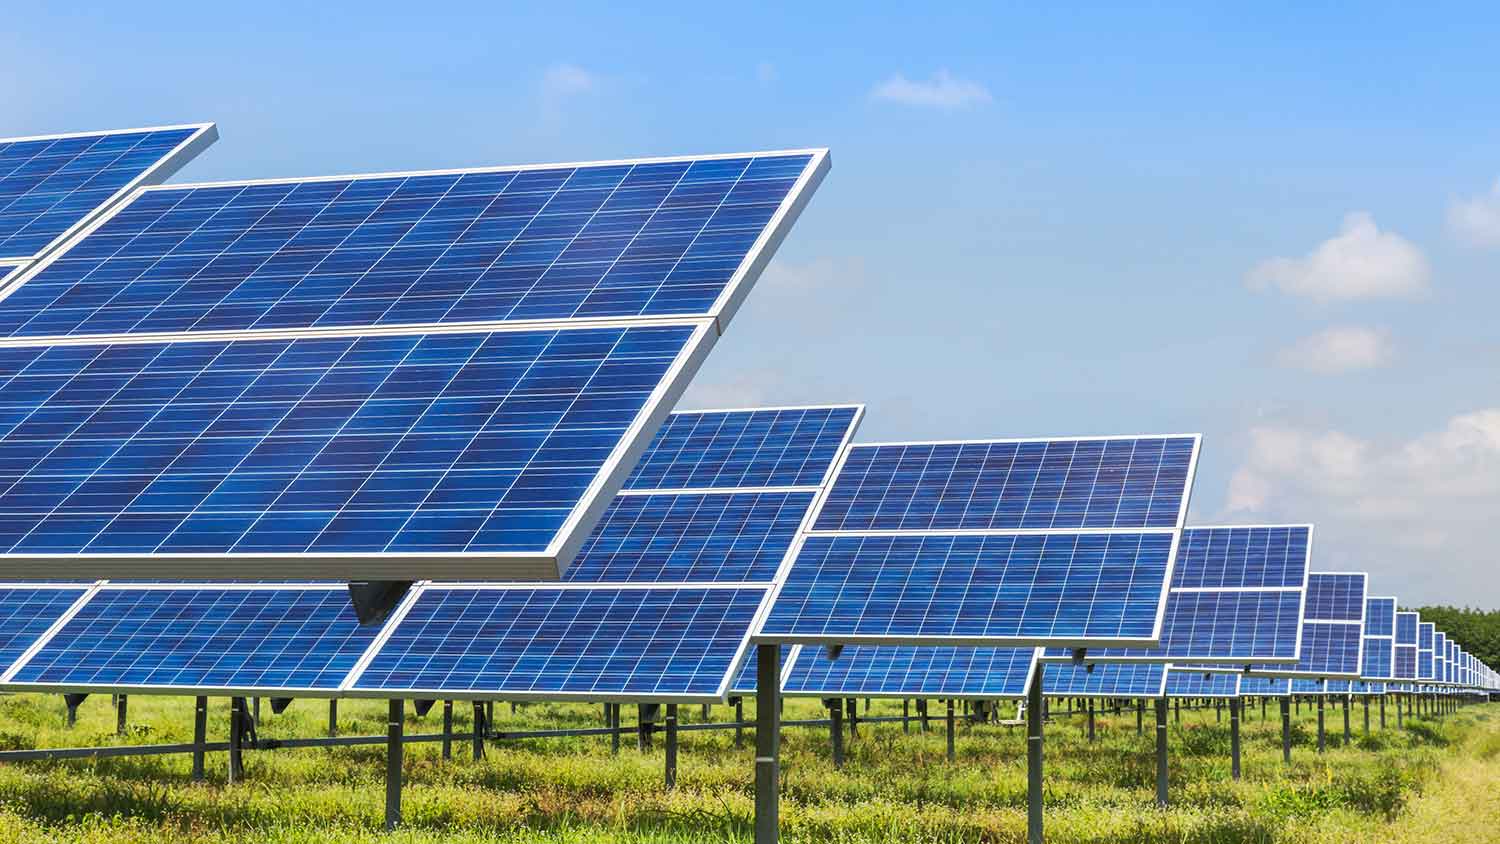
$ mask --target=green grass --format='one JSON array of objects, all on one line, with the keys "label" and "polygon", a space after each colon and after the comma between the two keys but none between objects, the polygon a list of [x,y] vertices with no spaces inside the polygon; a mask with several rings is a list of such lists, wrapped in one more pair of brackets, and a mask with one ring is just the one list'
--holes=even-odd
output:
[{"label": "green grass", "polygon": [[[247,781],[225,785],[225,753],[209,754],[209,782],[193,784],[187,755],[0,765],[0,840],[109,844],[182,842],[748,842],[753,824],[753,739],[735,750],[732,731],[682,733],[677,790],[664,790],[662,741],[642,755],[628,736],[619,757],[610,755],[608,738],[564,738],[490,744],[486,760],[472,761],[463,742],[445,763],[435,743],[406,747],[403,830],[382,832],[385,756],[383,746],[246,752]],[[1262,721],[1257,706],[1244,726],[1243,781],[1231,780],[1228,727],[1212,710],[1185,712],[1170,732],[1170,809],[1155,809],[1150,712],[1144,737],[1136,736],[1134,712],[1099,717],[1097,742],[1086,743],[1082,717],[1058,718],[1048,726],[1046,777],[1048,842],[1234,842],[1433,841],[1433,824],[1412,824],[1433,806],[1446,806],[1446,816],[1485,808],[1444,790],[1450,767],[1467,783],[1493,791],[1500,778],[1500,706],[1473,706],[1439,720],[1411,720],[1398,732],[1392,710],[1385,730],[1363,738],[1358,708],[1352,712],[1356,741],[1343,747],[1341,714],[1329,711],[1329,751],[1317,755],[1312,717],[1305,707],[1294,731],[1293,764],[1281,763],[1279,719]],[[904,735],[899,724],[862,725],[842,771],[832,768],[827,729],[787,728],[783,745],[782,839],[791,842],[1024,842],[1026,801],[1025,741],[1020,730],[988,725],[959,727],[956,764],[947,763],[940,718],[929,735]],[[107,695],[88,699],[69,730],[59,696],[0,696],[0,749],[191,741],[191,698],[131,697],[129,737],[117,739]],[[531,704],[512,716],[504,703],[496,705],[497,727],[511,729],[600,726],[600,706]],[[326,728],[326,703],[303,699],[279,716],[263,707],[261,738],[321,735]],[[342,701],[340,732],[372,735],[384,732],[385,703]],[[222,740],[227,734],[228,701],[213,700],[209,738]],[[422,719],[408,718],[409,732],[437,732],[441,707]],[[815,717],[821,712],[813,701],[788,701],[787,718]],[[875,714],[898,714],[899,702],[876,702]],[[468,729],[467,707],[460,705],[456,729]],[[698,707],[682,707],[685,723],[698,719]],[[1471,827],[1468,840],[1481,840],[1486,831]]]}]

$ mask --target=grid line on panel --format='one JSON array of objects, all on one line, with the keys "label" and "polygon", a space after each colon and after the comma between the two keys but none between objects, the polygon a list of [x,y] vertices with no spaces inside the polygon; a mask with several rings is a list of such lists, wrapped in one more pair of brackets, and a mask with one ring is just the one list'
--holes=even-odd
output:
[{"label": "grid line on panel", "polygon": [[639,327],[42,347],[0,348],[0,545],[8,553],[507,551],[545,549],[697,332],[692,326]]},{"label": "grid line on panel", "polygon": [[737,157],[239,184],[199,185],[151,189],[139,195],[0,303],[0,334],[28,337],[88,334],[226,331],[319,327],[710,314],[780,214],[790,207],[820,156],[810,152]]}]

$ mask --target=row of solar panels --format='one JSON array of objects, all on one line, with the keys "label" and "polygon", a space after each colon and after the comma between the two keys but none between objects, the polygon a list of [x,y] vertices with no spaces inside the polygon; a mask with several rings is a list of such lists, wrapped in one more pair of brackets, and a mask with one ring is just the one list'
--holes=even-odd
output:
[{"label": "row of solar panels", "polygon": [[[1365,644],[1352,615],[1355,578],[1331,576],[1327,608],[1307,573],[1305,528],[1182,530],[1199,438],[1180,436],[846,446],[857,408],[787,411],[826,419],[819,452],[790,470],[755,412],[673,416],[639,465],[639,454],[829,165],[826,150],[151,187],[214,138],[210,125],[0,141],[0,240],[22,265],[0,294],[0,576],[262,577],[564,579],[562,586],[425,582],[406,595],[382,628],[353,628],[331,585],[56,584],[43,596],[16,591],[16,633],[0,683],[17,688],[276,689],[334,693],[455,692],[585,696],[723,695],[750,642],[917,648],[914,664],[930,664],[935,647],[1087,648],[1092,662],[1176,657],[1317,677],[1356,676]],[[1220,628],[1219,617],[1255,622],[1247,630]]]}]

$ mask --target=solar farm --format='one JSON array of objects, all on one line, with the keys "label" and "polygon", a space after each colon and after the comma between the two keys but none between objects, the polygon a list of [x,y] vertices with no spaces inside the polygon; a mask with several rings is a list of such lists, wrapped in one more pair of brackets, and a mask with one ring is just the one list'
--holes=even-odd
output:
[{"label": "solar farm", "polygon": [[[150,829],[213,840],[817,841],[828,840],[1282,840],[1287,829],[1244,808],[1251,801],[1292,827],[1329,808],[1307,783],[1335,776],[1371,837],[1400,819],[1403,789],[1484,724],[1500,674],[1365,572],[1331,570],[1309,524],[1189,524],[1189,502],[1205,437],[1195,431],[1018,437],[997,421],[994,439],[865,442],[862,403],[698,410],[678,401],[832,167],[826,148],[215,183],[168,180],[218,137],[213,123],[0,140],[0,808],[0,837],[49,839],[47,818],[90,816],[104,838],[151,840]],[[1080,795],[1092,783],[1112,790],[1095,811],[1120,823],[1091,838]],[[263,819],[282,803],[302,813],[283,828]],[[332,787],[338,812],[299,801]]]}]

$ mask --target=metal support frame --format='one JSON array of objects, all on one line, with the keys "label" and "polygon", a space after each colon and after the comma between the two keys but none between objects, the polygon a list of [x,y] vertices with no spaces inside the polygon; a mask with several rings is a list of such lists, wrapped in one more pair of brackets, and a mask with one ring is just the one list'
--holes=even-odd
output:
[{"label": "metal support frame", "polygon": [[823,701],[829,710],[830,718],[830,735],[833,764],[836,769],[842,769],[844,762],[843,731],[842,727],[843,715],[843,703],[840,699],[834,698]]},{"label": "metal support frame", "polygon": [[1352,741],[1352,737],[1350,721],[1350,696],[1346,694],[1342,696],[1343,738],[1343,746],[1347,748]]},{"label": "metal support frame", "polygon": [[1386,695],[1380,695],[1378,702],[1379,726],[1383,732],[1386,728]]},{"label": "metal support frame", "polygon": [[1180,724],[1180,699],[1172,699],[1173,713],[1173,720],[1174,724]]},{"label": "metal support frame", "polygon": [[328,731],[328,736],[333,737],[338,735],[338,703],[337,699],[330,699],[329,704]]},{"label": "metal support frame", "polygon": [[1241,713],[1241,699],[1233,696],[1229,701],[1230,719],[1231,763],[1232,779],[1237,780],[1241,779],[1241,742],[1240,735]]},{"label": "metal support frame", "polygon": [[665,788],[670,790],[675,788],[677,775],[678,741],[678,705],[670,702],[666,705],[665,726]]},{"label": "metal support frame", "polygon": [[1167,738],[1167,698],[1155,698],[1156,726],[1156,745],[1155,750],[1156,772],[1156,802],[1159,807],[1165,808],[1168,804]]},{"label": "metal support frame", "polygon": [[1317,695],[1317,753],[1323,753],[1326,749],[1325,718],[1325,711],[1326,695],[1321,693]]},{"label": "metal support frame", "polygon": [[441,749],[441,758],[445,761],[451,760],[452,756],[453,722],[453,700],[445,700],[443,707],[443,737]]},{"label": "metal support frame", "polygon": [[246,714],[245,710],[246,706],[244,698],[234,697],[231,701],[230,721],[229,756],[227,778],[228,783],[232,784],[243,779],[244,774],[242,754],[242,746],[244,738]]},{"label": "metal support frame", "polygon": [[473,706],[472,752],[472,758],[477,761],[483,759],[485,755],[484,744],[484,736],[489,727],[486,715],[486,704],[481,701],[474,701]]},{"label": "metal support frame", "polygon": [[1027,736],[1027,792],[1028,844],[1043,844],[1043,782],[1044,740],[1043,731],[1045,706],[1043,701],[1042,686],[1043,671],[1037,670],[1027,694],[1026,716]]},{"label": "metal support frame", "polygon": [[928,701],[925,699],[918,699],[917,704],[921,733],[925,734],[929,731],[930,727],[928,707]]},{"label": "metal support frame", "polygon": [[754,844],[776,844],[779,837],[779,787],[780,783],[779,760],[780,730],[779,645],[757,645],[757,714],[755,774],[755,821]]},{"label": "metal support frame", "polygon": [[[736,698],[734,702],[735,712],[735,731],[734,746],[737,751],[743,748],[743,727],[740,725],[744,722],[743,709],[743,702],[742,698]],[[615,721],[613,726],[618,730],[618,703],[615,707]],[[618,747],[618,733],[616,733],[616,750]]]},{"label": "metal support frame", "polygon": [[401,812],[403,753],[404,701],[400,699],[391,699],[389,703],[387,731],[387,749],[385,824],[386,831],[393,831],[401,822]]},{"label": "metal support frame", "polygon": [[76,725],[77,715],[77,708],[89,695],[82,693],[70,693],[63,696],[66,709],[66,727],[71,728]]},{"label": "metal support frame", "polygon": [[1095,702],[1093,698],[1089,698],[1087,706],[1087,740],[1091,745],[1095,740],[1096,729],[1095,720]]},{"label": "metal support frame", "polygon": [[1136,729],[1138,737],[1143,735],[1144,700],[1144,699],[1136,699],[1136,710],[1137,722]]},{"label": "metal support frame", "polygon": [[903,734],[909,734],[910,730],[910,700],[902,698],[902,728]]},{"label": "metal support frame", "polygon": [[946,744],[947,760],[951,763],[956,762],[956,729],[955,706],[954,700],[950,698],[946,703]]},{"label": "metal support frame", "polygon": [[199,696],[195,698],[194,719],[194,748],[192,762],[192,781],[201,783],[205,778],[206,727],[208,706],[207,697]]},{"label": "metal support frame", "polygon": [[1363,731],[1364,735],[1368,736],[1370,732],[1370,716],[1369,695],[1362,696]]},{"label": "metal support frame", "polygon": [[846,711],[849,730],[849,735],[851,740],[858,737],[858,722],[859,718],[856,698],[847,698],[844,702]]},{"label": "metal support frame", "polygon": [[127,732],[127,722],[128,696],[124,694],[117,694],[115,698],[116,718],[117,722],[116,727],[116,736],[124,736]]}]

